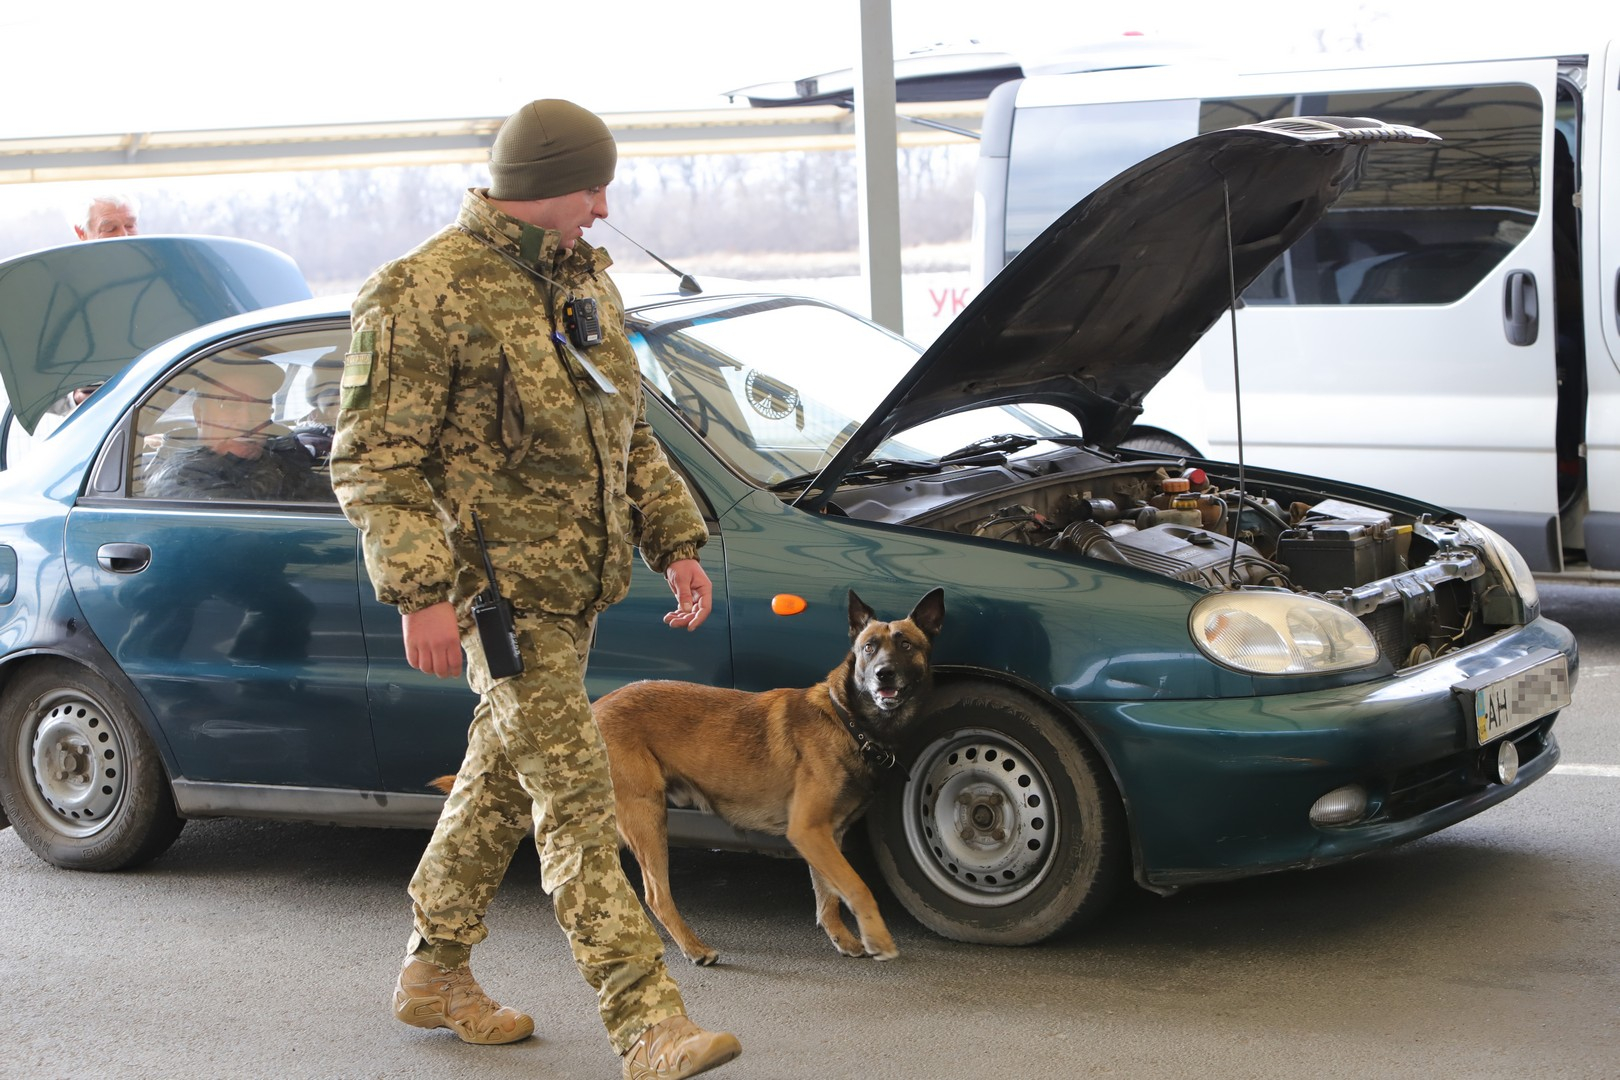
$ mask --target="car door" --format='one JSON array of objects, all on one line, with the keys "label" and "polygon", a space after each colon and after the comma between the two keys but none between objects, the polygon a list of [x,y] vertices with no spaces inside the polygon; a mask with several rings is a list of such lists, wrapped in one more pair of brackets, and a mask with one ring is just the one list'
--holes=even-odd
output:
[{"label": "car door", "polygon": [[[88,489],[68,514],[64,547],[72,587],[92,630],[151,707],[181,776],[191,781],[371,789],[378,783],[365,688],[367,656],[361,629],[356,534],[332,498],[323,460],[331,429],[317,416],[323,373],[348,344],[347,322],[245,334],[193,356],[157,384],[109,439]],[[239,397],[219,372],[248,366],[270,374],[270,399],[247,403],[266,417],[240,436],[284,466],[285,485],[229,485],[263,473],[240,472],[240,461],[218,461],[204,400]],[[158,477],[185,476],[190,487],[167,486]]]},{"label": "car door", "polygon": [[[700,558],[714,586],[713,611],[695,632],[671,630],[661,620],[676,604],[666,581],[635,557],[629,595],[600,616],[587,670],[586,689],[592,699],[628,682],[650,678],[680,679],[722,686],[733,686],[731,620],[723,539],[701,479],[695,472],[684,472],[690,488],[710,523],[710,537]],[[395,608],[377,602],[362,567],[362,618],[370,661],[368,697],[375,720],[380,779],[386,790],[423,791],[428,780],[457,770],[465,749],[466,733],[476,700],[463,679],[440,679],[411,669],[405,659],[400,618]],[[678,426],[657,404],[648,404],[654,421],[674,430]],[[705,453],[689,433],[680,432],[683,453]],[[681,469],[682,459],[671,452],[672,464]]]},{"label": "car door", "polygon": [[1551,185],[1558,71],[1555,59],[1271,74],[1245,80],[1241,95],[1203,101],[1202,127],[1221,127],[1273,114],[1365,116],[1432,129],[1444,139],[1437,147],[1373,147],[1358,187],[1245,294],[1234,334],[1227,318],[1214,325],[1201,342],[1212,456],[1231,458],[1239,451],[1235,387],[1242,386],[1243,449],[1248,462],[1340,478],[1469,511],[1509,536],[1534,565],[1557,568],[1559,502],[1555,427],[1559,379],[1555,354]]}]

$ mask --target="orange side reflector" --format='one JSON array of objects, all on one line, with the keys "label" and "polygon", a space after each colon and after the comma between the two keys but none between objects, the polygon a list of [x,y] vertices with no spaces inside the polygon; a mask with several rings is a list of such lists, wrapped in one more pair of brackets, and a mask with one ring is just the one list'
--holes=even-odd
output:
[{"label": "orange side reflector", "polygon": [[776,594],[771,601],[771,608],[774,614],[785,616],[796,615],[807,609],[807,602],[801,597],[790,594]]}]

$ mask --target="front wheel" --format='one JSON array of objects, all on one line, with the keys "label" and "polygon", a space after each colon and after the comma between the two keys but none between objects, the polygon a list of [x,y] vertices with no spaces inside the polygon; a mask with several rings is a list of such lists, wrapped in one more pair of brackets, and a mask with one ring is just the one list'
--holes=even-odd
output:
[{"label": "front wheel", "polygon": [[63,868],[104,871],[133,867],[158,856],[172,844],[182,827],[157,750],[118,692],[104,679],[80,665],[55,660],[33,663],[8,684],[0,698],[0,805],[21,839],[43,860]]},{"label": "front wheel", "polygon": [[1123,809],[1098,753],[1040,702],[999,684],[974,681],[944,686],[902,760],[910,765],[881,788],[866,818],[874,855],[888,885],[908,911],[928,928],[948,938],[975,943],[1015,945],[1032,944],[1093,919],[1110,901],[1128,867]]}]

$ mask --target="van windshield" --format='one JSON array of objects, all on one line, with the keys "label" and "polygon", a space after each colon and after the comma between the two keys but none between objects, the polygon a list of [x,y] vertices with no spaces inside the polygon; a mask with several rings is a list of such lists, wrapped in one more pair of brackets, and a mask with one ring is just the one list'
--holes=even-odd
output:
[{"label": "van windshield", "polygon": [[1010,260],[1075,203],[1115,175],[1154,154],[1198,133],[1198,101],[1182,100],[1025,108],[1017,111],[1012,128],[1007,177],[1006,262]]}]

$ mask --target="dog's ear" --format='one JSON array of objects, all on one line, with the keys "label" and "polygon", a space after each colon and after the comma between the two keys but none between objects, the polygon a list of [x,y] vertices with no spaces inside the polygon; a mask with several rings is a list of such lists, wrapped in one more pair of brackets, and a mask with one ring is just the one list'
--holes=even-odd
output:
[{"label": "dog's ear", "polygon": [[944,593],[942,588],[936,588],[928,593],[919,601],[908,618],[931,639],[937,636],[942,628],[944,616]]},{"label": "dog's ear", "polygon": [[868,624],[875,619],[875,612],[858,597],[852,588],[848,594],[848,611],[851,641],[853,641]]}]

